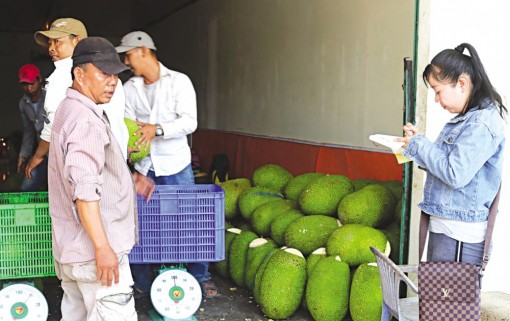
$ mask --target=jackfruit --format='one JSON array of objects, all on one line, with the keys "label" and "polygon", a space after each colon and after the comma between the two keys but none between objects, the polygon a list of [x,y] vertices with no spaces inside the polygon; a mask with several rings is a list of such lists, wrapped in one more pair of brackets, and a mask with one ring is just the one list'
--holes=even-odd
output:
[{"label": "jackfruit", "polygon": [[283,190],[283,193],[287,199],[298,200],[301,193],[309,183],[316,179],[320,177],[325,176],[325,174],[319,173],[306,173],[294,177],[286,184]]},{"label": "jackfruit", "polygon": [[249,179],[245,178],[238,178],[218,183],[219,187],[220,185],[224,191],[224,197],[225,207],[224,211],[226,220],[234,219],[239,213],[239,208],[238,204],[239,196],[243,191],[251,187],[251,183]]},{"label": "jackfruit", "polygon": [[329,237],[339,226],[338,220],[332,217],[321,215],[314,215],[310,216],[305,216],[297,219],[290,223],[285,231],[285,243],[288,247],[295,248],[302,252],[304,255],[308,255],[318,248],[325,246]]},{"label": "jackfruit", "polygon": [[317,178],[307,185],[300,195],[299,200],[299,205],[304,214],[309,215],[320,215],[335,216],[339,203],[345,196],[353,192],[354,188],[350,180],[346,176],[340,175],[325,175],[325,176]]},{"label": "jackfruit", "polygon": [[285,245],[285,231],[289,224],[295,220],[304,216],[298,209],[292,209],[285,212],[279,216],[271,222],[270,233],[271,237],[277,245],[281,246]]},{"label": "jackfruit", "polygon": [[[135,135],[134,134],[139,128],[135,121],[128,118],[124,118],[124,121],[128,130],[129,135],[128,142],[128,148],[139,148],[135,144],[138,139],[140,138],[141,134]],[[130,159],[131,163],[135,163],[141,160],[149,155],[150,151],[150,144],[146,147],[137,152],[132,152],[130,155]]]},{"label": "jackfruit", "polygon": [[239,286],[244,286],[244,275],[248,249],[249,245],[257,236],[254,232],[248,231],[242,231],[239,235],[235,236],[231,244],[229,251],[229,271],[231,279]]},{"label": "jackfruit", "polygon": [[294,177],[291,173],[281,166],[276,164],[265,164],[255,169],[255,170],[252,176],[253,185],[256,186],[266,187],[274,190],[280,193],[282,192],[285,185]]},{"label": "jackfruit", "polygon": [[313,270],[313,269],[318,261],[327,256],[326,249],[325,247],[321,247],[312,252],[307,258],[307,277],[310,277],[310,275]]},{"label": "jackfruit", "polygon": [[290,201],[282,199],[278,199],[263,204],[257,207],[253,212],[251,218],[251,225],[253,230],[260,235],[266,237],[270,235],[271,223],[278,217],[284,213],[292,208],[292,204]]},{"label": "jackfruit", "polygon": [[225,235],[225,259],[221,261],[212,263],[218,275],[224,278],[228,278],[230,276],[228,266],[229,258],[229,250],[232,242],[235,237],[241,233],[241,229],[232,228],[230,228],[226,230]]},{"label": "jackfruit", "polygon": [[372,227],[382,227],[392,220],[396,203],[393,195],[390,190],[383,186],[378,184],[373,184],[365,187],[360,190],[348,195],[341,200],[337,212],[338,216],[342,224],[361,224]]},{"label": "jackfruit", "polygon": [[391,260],[395,262],[399,262],[400,242],[400,226],[394,223],[387,226],[383,229],[380,230],[384,233],[388,240],[390,244],[391,248],[391,252],[389,256]]},{"label": "jackfruit", "polygon": [[249,290],[253,290],[254,286],[255,276],[259,267],[267,253],[277,247],[273,240],[269,239],[261,238],[257,238],[250,243],[247,255],[247,260],[245,270],[245,278],[244,282],[246,286]]},{"label": "jackfruit", "polygon": [[351,285],[350,298],[350,314],[353,321],[368,321],[381,320],[382,306],[383,303],[382,292],[378,268],[375,263],[361,264],[355,271]]},{"label": "jackfruit", "polygon": [[259,206],[267,202],[272,201],[279,199],[283,199],[283,195],[282,195],[274,190],[266,187],[262,187],[254,186],[256,187],[251,187],[245,190],[239,195],[239,199],[238,203],[240,211],[242,216],[245,220],[249,221],[254,210]]},{"label": "jackfruit", "polygon": [[329,256],[340,256],[341,260],[345,262],[350,266],[356,266],[365,263],[374,262],[376,261],[375,257],[371,251],[370,246],[376,247],[388,256],[390,252],[390,245],[384,233],[374,228],[363,225],[355,224],[347,224],[349,225],[344,225],[335,230],[328,239],[326,245],[326,251]]},{"label": "jackfruit", "polygon": [[307,282],[306,291],[306,299],[308,310],[315,321],[334,321],[343,320],[347,314],[349,309],[350,275],[350,270],[348,265],[340,260],[337,255],[336,257],[326,257],[319,260],[314,267]]},{"label": "jackfruit", "polygon": [[394,214],[394,219],[397,224],[399,224],[401,223],[402,209],[402,199],[400,199],[397,203],[395,207]]},{"label": "jackfruit", "polygon": [[281,250],[282,249],[274,248],[269,251],[263,258],[255,274],[255,276],[253,286],[253,296],[254,300],[258,303],[260,303],[260,288],[261,280],[270,258],[277,252]]},{"label": "jackfruit", "polygon": [[357,191],[361,189],[366,186],[373,184],[381,184],[381,182],[377,180],[368,178],[365,178],[361,179],[357,179],[352,181],[352,183],[354,187],[354,191]]},{"label": "jackfruit", "polygon": [[392,180],[388,181],[382,182],[383,186],[384,186],[390,190],[393,194],[396,200],[400,200],[402,198],[403,190],[402,182],[400,181],[395,180]]},{"label": "jackfruit", "polygon": [[306,261],[303,256],[298,250],[288,248],[277,252],[271,256],[263,272],[262,278],[260,282],[260,304],[262,311],[268,318],[277,319],[285,319],[290,317],[298,308],[304,293],[304,289],[306,280]]}]

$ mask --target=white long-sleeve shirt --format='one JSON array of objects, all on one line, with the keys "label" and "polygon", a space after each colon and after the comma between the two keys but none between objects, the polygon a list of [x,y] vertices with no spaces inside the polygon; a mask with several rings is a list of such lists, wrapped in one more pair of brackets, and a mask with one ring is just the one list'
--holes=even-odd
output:
[{"label": "white long-sleeve shirt", "polygon": [[[46,92],[46,97],[44,106],[47,116],[40,138],[50,143],[51,129],[55,113],[60,104],[66,96],[66,91],[72,84],[72,78],[71,73],[73,62],[71,57],[63,59],[54,62],[55,68],[53,72],[47,79],[48,82]],[[121,81],[119,80],[112,98],[108,104],[104,104],[103,107],[107,115],[110,122],[111,129],[121,148],[124,156],[127,160],[127,152],[128,132],[124,120],[125,98],[123,87]]]},{"label": "white long-sleeve shirt", "polygon": [[186,167],[191,161],[191,151],[187,141],[187,135],[193,133],[197,127],[197,119],[196,96],[192,83],[188,76],[182,73],[168,69],[160,63],[160,78],[150,86],[155,85],[153,100],[153,105],[151,106],[146,96],[143,78],[138,76],[130,78],[124,85],[126,101],[125,117],[151,124],[160,124],[164,131],[164,135],[153,139],[151,143],[150,155],[135,164],[136,170],[145,175],[153,167],[156,176],[166,176],[176,174]]}]

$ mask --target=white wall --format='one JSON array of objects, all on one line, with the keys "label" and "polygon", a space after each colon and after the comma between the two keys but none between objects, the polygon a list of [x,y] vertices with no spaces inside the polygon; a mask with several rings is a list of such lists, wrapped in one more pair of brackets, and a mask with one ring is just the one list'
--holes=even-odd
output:
[{"label": "white wall", "polygon": [[325,143],[375,148],[366,137],[375,132],[397,135],[401,133],[403,97],[403,58],[413,56],[414,18],[414,1],[388,0],[382,2],[370,0],[343,1],[333,0],[203,0],[197,2],[150,29],[157,43],[159,56],[170,66],[189,74],[197,90],[199,127]]},{"label": "white wall", "polygon": [[[419,66],[423,67],[436,54],[446,48],[453,48],[463,42],[471,43],[476,48],[489,76],[493,85],[505,99],[506,106],[510,111],[510,33],[510,4],[505,0],[450,0],[448,1],[423,1],[422,12],[426,17],[430,8],[430,21],[422,21],[420,28],[420,40],[426,42],[430,39],[428,53],[421,52],[422,58],[428,58],[427,62],[421,61]],[[510,261],[508,246],[510,242],[510,183],[510,165],[508,161],[504,173],[500,210],[497,220],[493,240],[494,247],[491,259],[486,271],[483,284],[483,291],[492,291],[496,290],[510,293],[510,279],[507,272]],[[425,124],[420,124],[426,131],[428,137],[432,140],[436,137],[446,121],[452,117],[435,103],[430,89],[427,97],[421,97],[418,106],[426,106],[426,112],[422,110],[418,113],[426,117]],[[422,188],[417,187],[413,194],[414,203],[418,202],[421,197]],[[414,206],[413,218],[419,217],[419,212]],[[510,145],[506,149],[507,153],[506,157],[510,160]],[[424,86],[419,75],[418,80],[422,91]],[[415,234],[418,220],[414,220],[413,226]],[[416,234],[410,238],[418,238]],[[426,30],[429,23],[430,29]],[[424,49],[428,46],[422,45]]]}]

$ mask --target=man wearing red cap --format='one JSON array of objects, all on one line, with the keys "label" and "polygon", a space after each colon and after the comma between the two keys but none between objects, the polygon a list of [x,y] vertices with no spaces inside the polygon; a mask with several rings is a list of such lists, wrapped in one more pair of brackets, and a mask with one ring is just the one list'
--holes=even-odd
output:
[{"label": "man wearing red cap", "polygon": [[[25,64],[19,70],[19,82],[23,89],[24,93],[19,103],[19,109],[23,124],[23,137],[18,159],[17,170],[20,173],[24,172],[27,160],[33,155],[43,128],[46,115],[44,108],[44,104],[46,93],[43,88],[43,82],[38,67],[32,64]],[[31,179],[25,177],[20,188],[22,192],[27,192],[41,190],[46,188],[47,176],[47,158],[44,157],[41,165],[34,169],[32,173]]]}]

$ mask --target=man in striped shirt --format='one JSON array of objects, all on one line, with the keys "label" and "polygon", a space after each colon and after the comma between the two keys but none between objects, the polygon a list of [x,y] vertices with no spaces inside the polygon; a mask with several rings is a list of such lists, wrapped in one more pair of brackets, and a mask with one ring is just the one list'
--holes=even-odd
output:
[{"label": "man in striped shirt", "polygon": [[53,250],[57,275],[61,279],[64,292],[61,307],[63,320],[137,320],[132,293],[133,282],[127,255],[137,240],[136,192],[131,175],[117,141],[113,136],[108,119],[102,106],[111,100],[118,80],[117,74],[128,68],[120,61],[113,45],[103,38],[91,37],[79,41],[73,54],[73,86],[67,89],[66,96],[57,110],[53,123],[49,155],[49,202],[53,228]]}]

